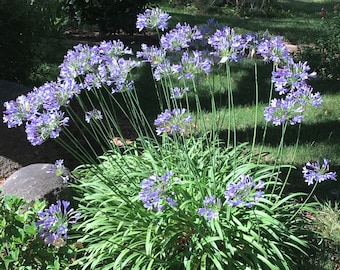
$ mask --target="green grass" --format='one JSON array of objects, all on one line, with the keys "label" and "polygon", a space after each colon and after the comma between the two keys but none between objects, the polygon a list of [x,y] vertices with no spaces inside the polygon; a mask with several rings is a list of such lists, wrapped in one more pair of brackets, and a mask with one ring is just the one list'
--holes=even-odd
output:
[{"label": "green grass", "polygon": [[161,6],[170,13],[174,22],[187,22],[193,24],[203,24],[210,18],[214,17],[219,23],[227,25],[236,29],[240,32],[269,31],[271,34],[284,36],[287,41],[297,44],[298,43],[312,42],[317,32],[315,25],[319,24],[321,20],[320,9],[325,7],[330,13],[333,9],[333,6],[338,2],[329,0],[310,0],[282,0],[278,2],[278,9],[275,16],[265,17],[241,17],[236,14],[230,9],[216,9],[208,14],[201,13],[195,14],[195,10],[186,8],[180,9],[176,9],[163,2]]}]

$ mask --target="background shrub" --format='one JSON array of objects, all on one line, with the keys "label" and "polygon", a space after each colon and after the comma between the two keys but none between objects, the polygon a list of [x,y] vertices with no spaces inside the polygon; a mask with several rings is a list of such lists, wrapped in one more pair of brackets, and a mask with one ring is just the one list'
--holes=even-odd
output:
[{"label": "background shrub", "polygon": [[183,1],[177,0],[173,0],[168,2],[176,7],[182,6],[192,9],[197,9],[204,12],[214,11],[215,12],[221,11],[224,13],[230,13],[230,11],[234,11],[239,14],[243,16],[270,16],[274,14],[277,10],[278,5],[277,0],[187,0]]},{"label": "background shrub", "polygon": [[137,14],[141,12],[146,5],[156,1],[152,0],[142,0],[138,1],[132,0],[98,0],[94,1],[74,0],[63,0],[63,7],[68,13],[72,17],[80,24],[85,23],[91,25],[97,25],[102,33],[116,33],[123,30],[126,33],[132,33],[136,30],[135,23]]},{"label": "background shrub", "polygon": [[315,40],[311,46],[307,46],[303,48],[301,54],[301,58],[307,59],[313,69],[317,71],[319,75],[324,78],[336,79],[340,79],[340,24],[339,5],[335,5],[332,10],[325,10],[325,13],[321,12],[320,16],[322,16],[319,23],[314,26],[316,29],[318,34],[315,36]]},{"label": "background shrub", "polygon": [[39,60],[41,53],[41,46],[38,51],[36,48],[43,38],[48,38],[60,33],[67,21],[57,0],[18,0],[14,1],[10,0],[0,0],[0,29],[1,33],[0,40],[0,78],[8,80],[22,81],[26,79],[31,71],[33,66]]}]

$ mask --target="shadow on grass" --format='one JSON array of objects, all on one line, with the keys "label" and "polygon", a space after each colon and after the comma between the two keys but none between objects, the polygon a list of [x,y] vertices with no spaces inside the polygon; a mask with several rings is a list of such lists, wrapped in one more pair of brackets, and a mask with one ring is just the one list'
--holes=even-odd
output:
[{"label": "shadow on grass", "polygon": [[193,25],[198,25],[206,23],[207,20],[213,17],[220,23],[238,29],[242,32],[255,32],[268,30],[271,34],[284,36],[284,37],[292,42],[300,42],[308,40],[311,42],[316,38],[317,31],[313,25],[316,21],[321,20],[320,9],[324,7],[331,13],[334,3],[326,3],[295,1],[285,1],[280,3],[282,11],[277,13],[277,17],[268,18],[266,17],[241,17],[234,15],[227,15],[220,12],[220,14],[201,14],[198,16],[194,14],[170,12],[172,17],[172,22],[187,22]]}]

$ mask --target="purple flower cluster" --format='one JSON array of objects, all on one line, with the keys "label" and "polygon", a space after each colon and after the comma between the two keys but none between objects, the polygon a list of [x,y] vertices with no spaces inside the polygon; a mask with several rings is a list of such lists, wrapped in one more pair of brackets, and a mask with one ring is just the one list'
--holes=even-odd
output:
[{"label": "purple flower cluster", "polygon": [[212,54],[219,57],[220,63],[224,63],[228,61],[232,61],[236,62],[243,57],[246,47],[246,43],[244,38],[240,35],[235,33],[234,29],[229,27],[225,27],[221,30],[217,30],[208,40],[208,44],[209,44],[216,50]]},{"label": "purple flower cluster", "polygon": [[[129,72],[141,63],[128,59],[122,56],[132,54],[131,49],[125,47],[121,41],[103,41],[97,46],[90,47],[87,45],[81,45],[75,46],[73,50],[68,51],[60,68],[60,74],[57,82],[48,82],[37,88],[36,87],[25,96],[19,96],[16,100],[12,100],[4,103],[5,109],[3,116],[3,120],[10,128],[19,126],[25,123],[26,127],[27,138],[32,145],[39,145],[49,138],[57,138],[63,127],[68,125],[69,119],[62,110],[62,107],[68,105],[73,97],[79,94],[83,90],[89,90],[106,86],[112,89],[112,93],[122,91],[125,89],[132,89],[133,85],[133,81],[128,80]],[[86,117],[87,121],[92,118],[100,119],[101,117],[99,113],[89,114]]]},{"label": "purple flower cluster", "polygon": [[80,213],[74,213],[74,208],[68,209],[70,202],[62,200],[64,201],[57,200],[56,204],[52,204],[49,208],[43,211],[38,213],[38,221],[36,222],[36,226],[40,236],[44,241],[48,245],[52,245],[58,247],[63,246],[68,237],[68,225],[76,223],[80,217]]},{"label": "purple flower cluster", "polygon": [[52,167],[46,173],[53,174],[62,178],[64,183],[67,183],[69,179],[69,173],[67,169],[64,165],[64,160],[62,159],[58,159],[60,160],[56,160],[54,165],[50,166]]},{"label": "purple flower cluster", "polygon": [[189,88],[187,87],[182,88],[178,87],[173,87],[175,88],[171,88],[171,97],[174,98],[179,98],[183,97],[183,95],[189,91]]},{"label": "purple flower cluster", "polygon": [[272,73],[272,83],[273,81],[275,91],[280,95],[279,99],[275,98],[271,101],[270,105],[265,109],[264,114],[266,121],[271,122],[275,125],[281,125],[287,122],[291,125],[301,123],[304,118],[304,113],[308,105],[316,107],[320,107],[322,102],[321,96],[319,92],[313,93],[312,86],[308,85],[307,80],[316,76],[316,72],[310,72],[310,68],[306,62],[302,63],[301,62],[295,63],[289,55],[289,53],[281,38],[271,38],[274,42],[272,43],[266,40],[258,45],[258,50],[263,57],[276,63],[275,69]]},{"label": "purple flower cluster", "polygon": [[142,44],[141,47],[142,51],[138,51],[135,55],[139,58],[144,58],[143,62],[149,62],[154,67],[161,64],[165,62],[166,58],[166,53],[164,50],[153,45],[151,46],[150,47],[145,44]]},{"label": "purple flower cluster", "polygon": [[195,42],[202,39],[202,35],[197,26],[191,26],[185,23],[182,26],[179,22],[174,29],[161,36],[160,41],[160,46],[159,48],[153,45],[150,47],[143,43],[141,47],[142,51],[137,52],[137,57],[145,59],[142,61],[151,63],[151,67],[153,68],[153,76],[158,81],[165,77],[168,78],[169,75],[177,75],[177,79],[193,79],[197,75],[202,73],[207,75],[210,71],[210,68],[212,64],[211,60],[205,57],[203,52],[190,50],[190,54],[188,49],[193,46]]},{"label": "purple flower cluster", "polygon": [[156,129],[157,135],[159,135],[163,133],[167,133],[172,134],[175,132],[182,134],[186,131],[186,125],[192,121],[192,116],[187,114],[186,113],[186,109],[179,109],[177,108],[172,110],[166,109],[163,113],[159,114],[157,118],[154,122],[154,124],[157,128]]},{"label": "purple flower cluster", "polygon": [[192,54],[185,52],[182,54],[181,63],[179,64],[172,65],[172,73],[176,75],[177,74],[179,74],[178,78],[179,80],[184,79],[192,79],[196,76],[194,75],[203,74],[209,74],[211,69],[212,62],[209,59],[202,57],[202,52],[198,51],[192,51]]},{"label": "purple flower cluster", "polygon": [[137,17],[136,27],[141,31],[145,28],[154,29],[152,30],[160,29],[163,31],[168,28],[167,27],[168,25],[167,21],[172,17],[170,15],[164,12],[160,9],[158,8],[154,8],[156,9],[146,9],[144,13],[142,14],[138,14]]},{"label": "purple flower cluster", "polygon": [[191,44],[193,41],[202,39],[202,35],[197,26],[195,26],[191,27],[190,25],[186,24],[182,25],[178,22],[175,29],[170,30],[169,32],[162,36],[160,40],[161,46],[165,51],[181,51],[182,49],[189,48]]},{"label": "purple flower cluster", "polygon": [[313,93],[313,90],[310,85],[304,84],[298,90],[290,92],[286,94],[285,98],[277,99],[275,98],[271,100],[270,106],[266,107],[264,112],[265,120],[272,123],[277,126],[283,124],[288,121],[290,125],[294,125],[298,123],[301,123],[304,118],[304,113],[308,104],[315,107],[320,107],[322,102],[321,96],[319,92]]},{"label": "purple flower cluster", "polygon": [[207,221],[209,221],[213,219],[218,219],[220,208],[221,210],[221,200],[217,198],[216,200],[215,196],[206,196],[203,202],[203,208],[199,208],[198,210],[198,214],[205,217]]},{"label": "purple flower cluster", "polygon": [[229,183],[224,194],[227,203],[231,206],[241,206],[245,205],[250,208],[255,203],[262,197],[264,193],[262,190],[264,188],[264,184],[261,180],[256,184],[254,180],[250,175],[243,175],[238,179],[237,183]]},{"label": "purple flower cluster", "polygon": [[33,145],[39,145],[49,138],[54,138],[58,137],[62,127],[68,125],[69,118],[64,116],[64,113],[59,109],[63,106],[69,103],[69,96],[66,95],[62,84],[53,82],[48,82],[38,88],[35,88],[25,96],[19,96],[16,100],[12,100],[4,103],[5,109],[3,116],[3,120],[7,125],[10,128],[19,126],[26,122],[26,128],[27,138],[31,143]]},{"label": "purple flower cluster", "polygon": [[122,55],[132,55],[132,50],[124,47],[124,44],[119,40],[117,41],[101,42],[98,47],[97,45],[92,47],[80,44],[76,46],[66,54],[64,61],[60,66],[60,80],[68,83],[68,85],[73,87],[71,92],[79,93],[80,91],[85,89],[90,90],[93,88],[109,87],[113,93],[120,92],[126,89],[132,89],[133,85],[133,81],[128,81],[128,76],[131,70],[138,66],[141,63],[130,59],[125,59]]},{"label": "purple flower cluster", "polygon": [[307,62],[303,63],[299,62],[300,63],[295,63],[291,61],[288,64],[281,67],[277,67],[275,71],[272,72],[272,82],[274,83],[275,91],[279,93],[280,95],[288,93],[294,90],[298,91],[302,87],[306,85],[306,81],[310,78],[314,78],[317,74],[315,72],[309,73],[310,69]]},{"label": "purple flower cluster", "polygon": [[142,190],[140,191],[139,196],[144,205],[145,208],[149,210],[162,211],[166,204],[174,208],[177,204],[176,200],[171,196],[176,195],[171,190],[172,185],[176,184],[179,180],[177,178],[173,178],[174,174],[170,171],[168,171],[161,176],[154,174],[148,178],[143,180],[141,183]]},{"label": "purple flower cluster", "polygon": [[323,165],[322,163],[321,165],[319,161],[313,162],[307,162],[303,168],[302,172],[306,183],[309,185],[313,184],[314,182],[318,182],[318,183],[322,182],[326,180],[332,180],[336,181],[336,172],[330,172],[329,169],[329,160],[325,158],[323,160]]},{"label": "purple flower cluster", "polygon": [[260,37],[260,41],[255,43],[257,43],[256,48],[256,53],[260,55],[263,59],[266,62],[283,63],[287,63],[285,62],[290,61],[291,57],[286,45],[283,39],[283,37],[279,36],[271,37],[265,36],[261,38]]}]

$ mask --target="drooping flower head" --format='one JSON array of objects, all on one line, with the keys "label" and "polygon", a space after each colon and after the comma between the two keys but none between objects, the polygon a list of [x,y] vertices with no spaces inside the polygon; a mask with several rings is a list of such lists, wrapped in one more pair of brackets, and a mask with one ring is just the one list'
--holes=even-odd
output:
[{"label": "drooping flower head", "polygon": [[330,172],[329,164],[329,160],[325,158],[323,160],[323,165],[322,163],[321,165],[319,161],[313,162],[307,162],[303,168],[302,172],[306,183],[310,185],[317,182],[319,183],[328,180],[332,180],[336,181],[336,172]]},{"label": "drooping flower head", "polygon": [[262,190],[264,188],[264,184],[261,180],[256,184],[254,180],[250,175],[242,175],[236,183],[229,183],[224,194],[227,202],[229,206],[236,206],[240,207],[245,205],[250,208],[255,203],[262,197],[264,193]]},{"label": "drooping flower head", "polygon": [[152,30],[159,29],[163,31],[168,28],[168,21],[171,17],[168,13],[164,12],[160,9],[158,8],[154,8],[156,9],[146,9],[144,13],[142,14],[138,14],[137,17],[136,28],[140,31],[141,31],[145,28],[151,29]]},{"label": "drooping flower head", "polygon": [[159,135],[163,133],[167,133],[172,134],[175,132],[182,134],[186,131],[186,125],[192,121],[192,117],[186,113],[186,109],[180,109],[176,108],[171,111],[167,108],[165,111],[158,115],[157,119],[153,122],[157,128],[156,129],[157,135]]},{"label": "drooping flower head", "polygon": [[221,201],[219,198],[215,198],[215,196],[206,196],[203,202],[203,208],[199,208],[198,210],[198,214],[205,217],[207,221],[209,221],[213,219],[218,219],[220,208],[221,210]]},{"label": "drooping flower head", "polygon": [[62,178],[64,183],[68,183],[67,182],[69,179],[69,173],[67,169],[64,165],[64,160],[62,159],[58,159],[57,161],[56,159],[54,166],[53,164],[47,172],[47,173],[52,174],[53,174]]},{"label": "drooping flower head", "polygon": [[154,174],[148,178],[143,180],[141,183],[142,190],[140,191],[139,196],[144,205],[145,208],[149,210],[162,211],[166,205],[173,207],[175,207],[177,204],[176,200],[172,197],[175,195],[173,191],[171,191],[172,185],[176,184],[179,180],[173,177],[175,175],[170,171],[168,171],[161,176],[157,175],[159,174]]},{"label": "drooping flower head", "polygon": [[44,241],[48,245],[52,245],[58,247],[62,246],[65,244],[68,237],[68,231],[69,225],[77,222],[80,217],[79,213],[75,213],[73,208],[69,209],[70,203],[71,202],[62,200],[62,201],[58,200],[55,205],[53,204],[48,208],[43,211],[38,213],[38,220],[36,223],[36,225],[39,235]]}]

